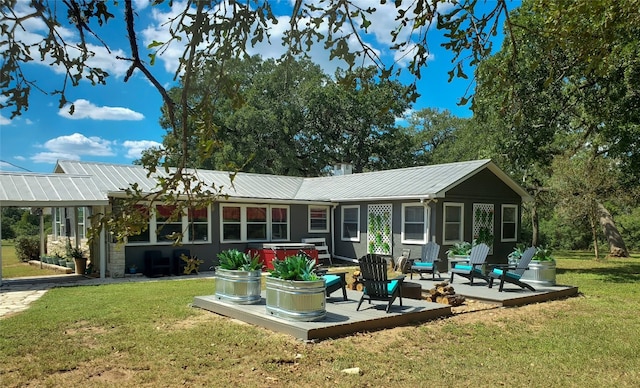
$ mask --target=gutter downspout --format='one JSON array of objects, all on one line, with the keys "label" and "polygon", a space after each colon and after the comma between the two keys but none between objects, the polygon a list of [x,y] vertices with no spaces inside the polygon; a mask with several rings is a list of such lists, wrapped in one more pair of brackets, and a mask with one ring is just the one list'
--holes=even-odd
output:
[{"label": "gutter downspout", "polygon": [[[432,202],[435,203],[438,201],[436,198],[420,198],[420,203],[426,208],[430,209],[430,205]],[[427,242],[430,241],[436,242],[435,234],[431,236],[427,236]],[[431,234],[431,220],[429,220],[429,231]],[[431,219],[431,214],[429,211],[429,215]]]},{"label": "gutter downspout", "polygon": [[332,207],[332,217],[330,226],[331,240],[331,258],[336,257],[335,254],[335,222],[336,216],[335,218],[336,210],[338,205],[335,203]]}]

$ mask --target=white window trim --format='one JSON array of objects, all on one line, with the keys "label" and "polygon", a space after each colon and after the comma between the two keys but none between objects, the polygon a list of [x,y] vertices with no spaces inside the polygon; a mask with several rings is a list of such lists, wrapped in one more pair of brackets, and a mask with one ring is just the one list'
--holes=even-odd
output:
[{"label": "white window trim", "polygon": [[[443,218],[442,239],[444,245],[450,245],[464,241],[464,203],[451,202],[447,202],[443,204]],[[446,240],[446,234],[445,230],[446,222],[446,207],[459,207],[461,210],[461,216],[459,234],[458,239],[454,240]]]},{"label": "white window trim", "polygon": [[[501,242],[513,242],[517,241],[518,231],[518,227],[519,227],[518,223],[519,217],[518,210],[518,205],[512,204],[502,204],[501,209]],[[515,217],[514,222],[515,226],[514,233],[514,238],[504,238],[504,228],[505,222],[504,217],[505,209],[512,208],[515,212]]]},{"label": "white window trim", "polygon": [[[173,241],[157,241],[157,228],[156,209],[156,205],[163,205],[161,204],[156,204],[152,205],[148,204],[143,204],[149,207],[150,214],[149,215],[149,223],[148,227],[149,235],[149,242],[143,241],[127,242],[127,246],[139,246],[162,245],[173,245]],[[211,219],[212,217],[210,204],[207,208],[207,240],[190,241],[189,228],[189,222],[187,209],[185,209],[181,218],[181,225],[183,234],[182,243],[196,245],[207,244],[211,244],[211,235],[212,227]]]},{"label": "white window trim", "polygon": [[[361,228],[360,221],[360,205],[350,205],[346,206],[341,206],[341,231],[340,235],[341,241],[360,242],[360,226]],[[348,238],[344,238],[344,226],[345,222],[344,217],[345,209],[357,209],[357,233],[356,237]]]},{"label": "white window trim", "polygon": [[[430,208],[420,203],[402,203],[401,239],[402,244],[426,244],[428,240],[429,232]],[[423,238],[419,240],[409,239],[405,238],[405,207],[422,207],[424,211],[423,236]]]},{"label": "white window trim", "polygon": [[[269,238],[269,241],[290,241],[291,225],[290,219],[291,213],[289,205],[269,205],[268,208],[267,223],[268,227],[267,230],[267,234]],[[287,234],[285,238],[275,239],[272,234],[273,230],[272,209],[277,208],[286,209],[287,219],[286,217]]]},{"label": "white window trim", "polygon": [[[220,242],[223,243],[251,242],[290,241],[291,227],[291,213],[289,205],[263,204],[225,203],[221,203],[219,208],[220,214],[219,220],[220,228]],[[267,221],[266,219],[267,228],[266,239],[247,239],[247,224],[246,209],[250,207],[265,207],[267,210]],[[232,239],[234,240],[224,239],[223,231],[224,225],[224,221],[222,216],[224,207],[239,207],[241,210],[240,214],[241,218],[240,223],[240,234],[241,232],[240,240]],[[287,209],[287,235],[285,239],[281,239],[273,240],[272,235],[272,218],[271,209],[273,208],[282,208]]]},{"label": "white window trim", "polygon": [[[308,206],[308,233],[329,233],[330,217],[330,207],[328,206],[310,206],[312,205]],[[325,211],[326,215],[326,228],[324,229],[312,229],[311,224],[311,211],[312,207],[314,209],[322,209]]]}]

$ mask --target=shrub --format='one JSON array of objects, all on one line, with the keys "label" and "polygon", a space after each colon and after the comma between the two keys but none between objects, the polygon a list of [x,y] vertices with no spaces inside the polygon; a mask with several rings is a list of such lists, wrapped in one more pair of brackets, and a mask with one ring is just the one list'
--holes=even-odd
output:
[{"label": "shrub", "polygon": [[40,236],[19,236],[15,241],[15,248],[17,257],[21,260],[26,262],[27,261],[37,259],[39,258],[40,250]]},{"label": "shrub", "polygon": [[220,252],[217,256],[219,260],[219,264],[220,268],[228,270],[234,270],[251,271],[261,269],[263,265],[258,255],[257,254],[253,256],[235,249],[232,249]]},{"label": "shrub", "polygon": [[285,280],[304,281],[311,281],[319,279],[316,273],[316,264],[315,260],[309,257],[301,255],[287,256],[284,260],[273,260],[272,263],[275,269],[271,271],[271,277],[278,278]]}]

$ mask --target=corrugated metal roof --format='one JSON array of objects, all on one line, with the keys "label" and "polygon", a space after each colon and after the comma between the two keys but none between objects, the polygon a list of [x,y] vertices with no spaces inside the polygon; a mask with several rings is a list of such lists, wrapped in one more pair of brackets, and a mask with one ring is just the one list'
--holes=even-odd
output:
[{"label": "corrugated metal roof", "polygon": [[[209,170],[188,170],[197,173],[198,177],[210,187],[215,184],[215,189],[222,186],[223,192],[232,197],[243,198],[275,199],[290,200],[294,199],[299,188],[304,178],[296,177],[246,173],[239,172],[231,185],[230,172]],[[59,161],[55,172],[93,175],[101,188],[106,192],[114,192],[121,191],[134,183],[137,183],[144,193],[154,192],[156,181],[153,176],[167,176],[163,169],[159,169],[151,177],[147,177],[147,170],[137,165],[123,165],[92,162],[70,161]]]},{"label": "corrugated metal roof", "polygon": [[2,172],[0,176],[0,206],[33,206],[38,207],[61,206],[96,205],[104,205],[108,203],[107,193],[99,189],[95,182],[94,177],[73,175]]},{"label": "corrugated metal roof", "polygon": [[[308,178],[246,173],[237,173],[232,186],[228,171],[197,170],[198,176],[209,186],[215,184],[215,188],[223,187],[223,192],[234,198],[312,201],[351,201],[368,199],[415,198],[434,198],[445,197],[446,191],[485,168],[489,169],[526,200],[529,196],[526,192],[488,159],[355,174],[339,176]],[[134,183],[138,184],[144,192],[152,192],[155,187],[155,179],[147,177],[147,171],[141,166],[73,161],[60,161],[55,172],[91,175],[100,189],[107,193],[118,192]],[[158,175],[165,176],[164,170],[158,170]]]},{"label": "corrugated metal roof", "polygon": [[443,197],[446,191],[490,164],[490,159],[416,167],[329,177],[306,179],[296,198],[301,199],[312,198],[319,200],[344,201],[362,199],[373,199],[378,198],[385,199],[397,197],[408,198],[432,198]]}]

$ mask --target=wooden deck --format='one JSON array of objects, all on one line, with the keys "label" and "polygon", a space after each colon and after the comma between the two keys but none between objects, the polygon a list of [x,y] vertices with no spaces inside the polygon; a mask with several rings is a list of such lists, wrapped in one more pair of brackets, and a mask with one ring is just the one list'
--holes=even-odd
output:
[{"label": "wooden deck", "polygon": [[[386,303],[382,302],[363,303],[359,311],[355,311],[362,292],[347,290],[348,301],[343,301],[338,291],[326,300],[327,317],[320,322],[298,322],[281,319],[267,314],[264,291],[260,303],[252,305],[236,305],[219,301],[212,295],[194,297],[193,306],[248,323],[263,327],[278,332],[285,333],[304,340],[311,340],[333,338],[358,332],[376,330],[422,322],[452,315],[452,306],[427,302],[423,300],[404,298],[402,307],[395,301],[389,314],[385,312]],[[497,284],[490,290],[482,280],[472,287],[467,280],[455,278],[453,283],[456,293],[469,298],[504,306],[514,306],[535,303],[577,295],[578,289],[572,286],[536,287],[536,293],[506,284],[503,292],[498,292]],[[422,280],[415,278],[408,282],[421,284],[423,290],[427,290],[440,281]]]}]

